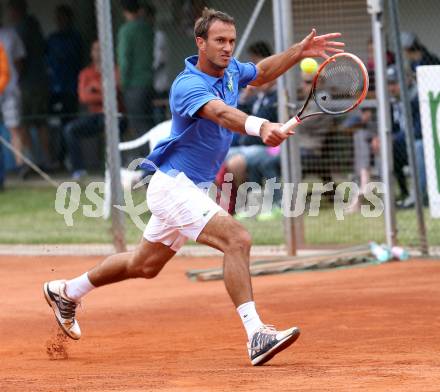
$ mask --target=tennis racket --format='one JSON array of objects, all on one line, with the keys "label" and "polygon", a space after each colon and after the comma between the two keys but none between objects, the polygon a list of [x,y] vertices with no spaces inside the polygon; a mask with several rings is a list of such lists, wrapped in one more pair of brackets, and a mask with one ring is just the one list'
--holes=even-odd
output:
[{"label": "tennis racket", "polygon": [[[280,129],[284,132],[294,129],[296,125],[306,119],[314,116],[323,114],[334,115],[340,115],[349,112],[358,106],[365,98],[367,94],[369,81],[368,73],[364,64],[358,57],[352,54],[343,52],[333,55],[321,64],[312,82],[312,86],[308,96],[303,106],[295,116],[284,124]],[[310,111],[308,107],[313,100],[317,107]]]}]

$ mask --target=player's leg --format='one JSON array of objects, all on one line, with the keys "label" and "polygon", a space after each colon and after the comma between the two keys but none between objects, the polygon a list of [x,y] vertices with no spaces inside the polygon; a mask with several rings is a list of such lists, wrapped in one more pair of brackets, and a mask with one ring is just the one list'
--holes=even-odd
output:
[{"label": "player's leg", "polygon": [[251,238],[249,234],[241,224],[235,220],[229,215],[218,213],[207,223],[197,239],[198,242],[216,248],[224,253],[224,280],[226,288],[232,300],[236,307],[242,304],[253,300],[252,288],[249,270],[249,260],[251,244]]},{"label": "player's leg", "polygon": [[151,242],[143,238],[135,251],[131,252],[116,254],[107,258],[101,263],[88,272],[88,276],[92,284],[97,287],[133,278],[142,278],[151,279],[158,275],[164,266],[176,253],[171,248],[159,242]]},{"label": "player's leg", "polygon": [[252,290],[249,268],[249,263],[251,243],[251,237],[244,227],[230,216],[222,213],[217,213],[207,222],[196,241],[221,250],[224,254],[224,280],[226,288],[239,314],[247,333],[249,342],[248,346],[249,356],[253,365],[260,365],[266,362],[279,352],[292,344],[298,338],[300,331],[296,326],[283,331],[277,331],[274,327],[263,324],[256,310]]},{"label": "player's leg", "polygon": [[[224,252],[225,285],[236,307],[246,304],[243,308],[254,308],[249,310],[246,319],[247,329],[256,328],[262,324],[255,310],[255,306],[252,300],[252,290],[249,272],[249,255],[251,244],[251,238],[246,230],[211,199],[189,179],[182,173],[174,178],[158,171],[150,182],[148,193],[152,211],[158,220],[165,222],[167,227],[179,232],[179,238],[172,238],[175,251],[182,243],[182,239],[188,238],[218,249]],[[154,223],[148,232],[150,238],[163,241],[168,239],[166,235],[159,230],[154,230]]]},{"label": "player's leg", "polygon": [[143,238],[137,247],[135,251],[116,254],[108,257],[102,262],[91,270],[71,280],[57,280],[44,283],[44,293],[46,300],[53,310],[57,321],[64,333],[73,339],[79,339],[82,334],[75,316],[76,308],[82,297],[97,287],[113,283],[132,278],[151,278],[155,277],[169,260],[175,255],[175,251],[168,246],[158,242],[151,242]]},{"label": "player's leg", "polygon": [[[144,231],[143,238],[135,251],[117,254],[109,257],[90,271],[68,281],[61,280],[44,283],[44,293],[47,301],[54,311],[57,320],[60,326],[67,335],[74,339],[80,339],[81,333],[75,315],[76,307],[81,298],[96,287],[121,281],[126,279],[142,277],[147,278],[152,278],[157,275],[166,263],[187,239],[179,233],[180,224],[176,222],[167,222],[166,218],[177,202],[173,198],[180,193],[179,183],[161,173],[156,173],[151,180],[147,192],[147,199],[152,215]],[[159,215],[158,217],[154,212],[155,210]]]}]

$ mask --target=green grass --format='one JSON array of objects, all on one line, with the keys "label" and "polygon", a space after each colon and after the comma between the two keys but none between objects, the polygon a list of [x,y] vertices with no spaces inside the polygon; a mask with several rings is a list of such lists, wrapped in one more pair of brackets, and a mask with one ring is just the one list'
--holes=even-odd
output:
[{"label": "green grass", "polygon": [[[82,204],[92,204],[85,197],[81,198],[80,209],[73,214],[73,227],[67,226],[62,215],[58,214],[55,210],[56,189],[41,187],[13,187],[0,194],[0,244],[35,244],[110,243],[112,239],[111,232],[111,222],[100,218],[88,218],[82,215]],[[337,221],[332,205],[324,205],[317,217],[304,216],[305,239],[306,245],[317,246],[364,243],[372,240],[380,242],[384,241],[384,226],[383,217],[375,218],[365,218],[359,214],[347,215],[343,221]],[[252,219],[247,219],[242,222],[251,233],[255,244],[266,245],[284,244],[282,220],[259,223]],[[418,240],[416,220],[414,210],[398,211],[397,218],[399,233],[399,242],[405,245],[416,245]],[[440,245],[440,220],[432,220],[426,210],[427,229],[429,236],[430,245]],[[136,243],[142,235],[142,230],[137,228],[127,214],[125,218],[127,243]],[[145,201],[145,191],[137,191],[133,197],[136,205]],[[143,214],[141,218],[145,224],[148,219],[148,214]]]}]

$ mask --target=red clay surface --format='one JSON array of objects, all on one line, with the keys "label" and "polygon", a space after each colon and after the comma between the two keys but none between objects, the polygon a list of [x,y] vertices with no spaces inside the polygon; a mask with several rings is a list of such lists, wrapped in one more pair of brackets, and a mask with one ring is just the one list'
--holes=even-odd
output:
[{"label": "red clay surface", "polygon": [[0,257],[0,337],[0,391],[301,391],[440,391],[440,261],[413,261],[360,268],[269,276],[254,278],[254,289],[259,311],[264,321],[283,327],[298,325],[302,328],[302,335],[296,343],[263,367],[251,367],[246,354],[244,331],[221,282],[191,282],[183,274],[188,269],[219,265],[221,259],[174,259],[154,281],[137,280],[120,283],[94,291],[84,300],[78,316],[84,335],[78,342],[57,337],[57,328],[50,309],[43,298],[41,287],[44,280],[74,276],[93,266],[100,258]]}]

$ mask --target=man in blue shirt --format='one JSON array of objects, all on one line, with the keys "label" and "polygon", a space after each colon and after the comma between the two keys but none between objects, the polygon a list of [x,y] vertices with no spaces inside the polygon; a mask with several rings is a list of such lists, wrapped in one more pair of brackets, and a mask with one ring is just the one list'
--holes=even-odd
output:
[{"label": "man in blue shirt", "polygon": [[44,293],[47,301],[53,309],[58,322],[63,331],[73,339],[80,339],[81,332],[75,317],[76,307],[82,297],[96,287],[136,277],[154,278],[188,238],[220,250],[224,253],[224,280],[226,288],[240,316],[247,333],[249,357],[253,365],[260,365],[294,342],[299,337],[299,329],[294,327],[281,331],[262,323],[255,309],[249,270],[249,257],[251,245],[250,235],[240,223],[236,221],[209,198],[203,190],[213,180],[228,150],[234,132],[259,136],[268,146],[277,146],[294,132],[281,132],[282,124],[269,122],[265,119],[248,115],[236,108],[239,88],[250,84],[257,86],[270,82],[285,72],[305,57],[328,57],[327,52],[340,53],[344,44],[330,40],[339,37],[339,33],[316,36],[315,29],[302,41],[279,54],[266,58],[256,65],[251,63],[244,64],[232,57],[236,39],[234,19],[225,13],[205,8],[202,15],[195,24],[195,37],[199,55],[186,59],[186,69],[175,79],[171,89],[170,105],[173,118],[171,136],[159,143],[142,165],[144,169],[156,171],[150,182],[147,193],[147,200],[152,216],[144,232],[144,237],[134,252],[113,255],[88,272],[74,279],[52,281],[44,284]]}]

